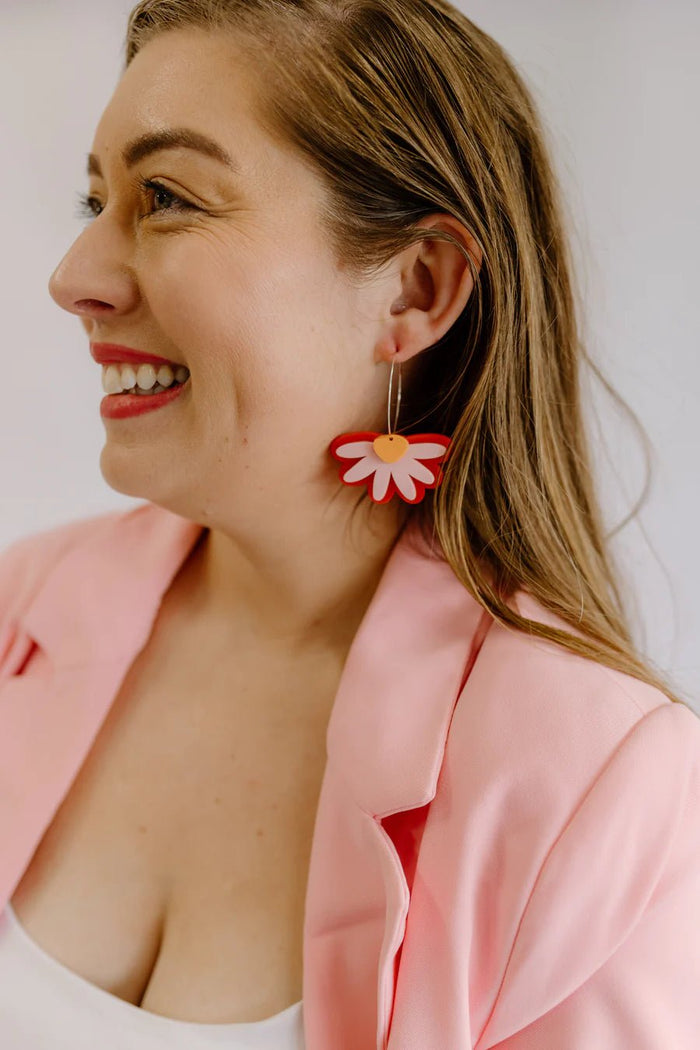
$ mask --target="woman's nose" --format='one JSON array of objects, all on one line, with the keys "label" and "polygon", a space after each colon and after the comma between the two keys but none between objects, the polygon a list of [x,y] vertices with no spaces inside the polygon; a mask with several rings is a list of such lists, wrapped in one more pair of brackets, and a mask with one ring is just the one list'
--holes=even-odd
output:
[{"label": "woman's nose", "polygon": [[96,218],[90,227],[78,237],[51,275],[48,284],[49,294],[61,308],[82,318],[103,318],[106,313],[124,313],[132,309],[138,298],[137,286],[126,259],[126,245],[121,255],[118,246],[118,234],[108,235],[105,228],[100,232]]}]

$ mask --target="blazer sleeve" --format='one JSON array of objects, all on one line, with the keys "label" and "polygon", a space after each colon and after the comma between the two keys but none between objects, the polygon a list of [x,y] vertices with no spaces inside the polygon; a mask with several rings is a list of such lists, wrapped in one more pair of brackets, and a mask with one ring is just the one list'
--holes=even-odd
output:
[{"label": "blazer sleeve", "polygon": [[499,991],[489,1018],[473,1047],[478,1050],[694,1050],[700,1046],[700,719],[687,704],[667,701],[645,714],[632,728],[605,765],[544,858],[518,927]]}]

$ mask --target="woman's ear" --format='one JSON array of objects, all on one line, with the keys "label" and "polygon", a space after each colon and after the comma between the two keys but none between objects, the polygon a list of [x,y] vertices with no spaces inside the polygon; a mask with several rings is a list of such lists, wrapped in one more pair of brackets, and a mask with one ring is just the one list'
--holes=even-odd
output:
[{"label": "woman's ear", "polygon": [[[471,268],[464,255],[454,244],[438,239],[428,239],[412,245],[397,257],[397,265],[400,269],[401,291],[390,305],[390,319],[386,325],[384,335],[378,349],[380,360],[405,362],[423,350],[434,345],[446,334],[463,311],[474,287],[474,281]],[[482,253],[477,243],[462,223],[445,213],[426,217],[416,225],[421,228],[445,231],[457,239],[469,253],[478,274],[482,261]]]}]

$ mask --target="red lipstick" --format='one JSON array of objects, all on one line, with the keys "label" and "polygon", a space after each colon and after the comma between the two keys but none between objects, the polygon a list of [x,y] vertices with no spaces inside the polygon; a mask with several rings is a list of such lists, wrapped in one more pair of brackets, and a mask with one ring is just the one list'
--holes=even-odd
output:
[{"label": "red lipstick", "polygon": [[103,398],[100,404],[100,410],[102,418],[117,419],[124,419],[144,414],[169,404],[177,399],[184,391],[189,389],[189,377],[186,383],[174,386],[160,393],[154,394],[134,394],[108,395]]},{"label": "red lipstick", "polygon": [[[124,419],[144,414],[165,406],[176,400],[189,385],[190,377],[183,383],[178,383],[158,393],[148,394],[111,394],[104,397],[100,404],[100,411],[103,418],[116,419]],[[186,367],[157,355],[145,353],[122,345],[109,343],[91,343],[90,348],[91,355],[95,361],[103,365],[114,364],[128,364],[137,366],[147,364],[155,366],[170,365],[174,372],[180,367]]]},{"label": "red lipstick", "polygon": [[105,343],[91,343],[90,348],[91,355],[96,362],[102,364],[120,363],[137,365],[144,364],[162,365],[168,364],[175,368],[181,363],[171,361],[160,356],[143,352],[117,344]]}]

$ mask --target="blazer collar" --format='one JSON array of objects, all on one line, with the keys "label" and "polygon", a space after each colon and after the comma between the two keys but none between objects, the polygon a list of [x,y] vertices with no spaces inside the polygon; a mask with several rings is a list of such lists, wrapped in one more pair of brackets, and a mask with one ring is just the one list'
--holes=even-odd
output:
[{"label": "blazer collar", "polygon": [[394,546],[378,586],[349,650],[330,719],[327,733],[328,759],[339,767],[358,805],[375,818],[426,804],[434,798],[454,706],[492,620],[462,584],[434,546],[428,546],[417,529],[409,525]]},{"label": "blazer collar", "polygon": [[[437,547],[428,545],[412,522],[400,534],[349,651],[327,729],[328,761],[335,763],[359,807],[375,816],[424,805],[434,797],[454,705],[491,620],[441,557]],[[164,595],[202,533],[204,527],[149,502],[105,520],[54,565],[37,594],[18,620],[21,628],[42,648],[54,668],[61,672],[107,662],[125,672],[148,639]],[[103,720],[114,697],[106,694],[93,702],[102,706],[98,713],[83,705],[75,708],[92,722]]]},{"label": "blazer collar", "polygon": [[46,654],[55,667],[60,668],[125,657],[134,658],[147,641],[162,599],[202,532],[204,527],[149,502],[117,516],[109,515],[65,554],[49,571],[42,586],[20,618],[21,625]]}]

